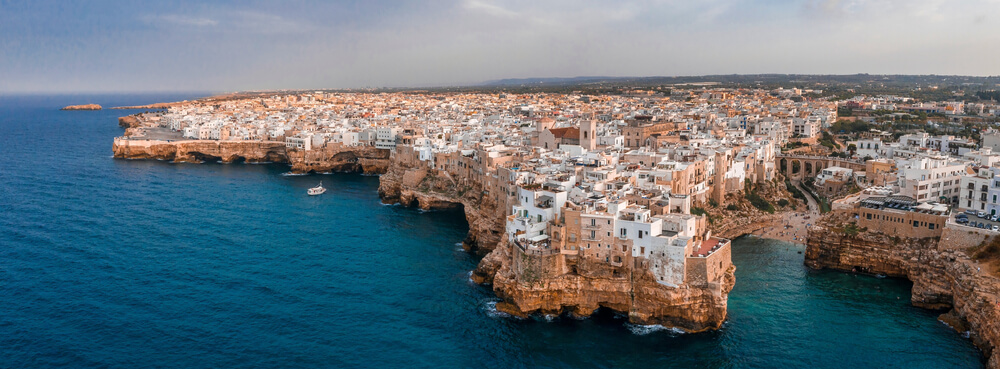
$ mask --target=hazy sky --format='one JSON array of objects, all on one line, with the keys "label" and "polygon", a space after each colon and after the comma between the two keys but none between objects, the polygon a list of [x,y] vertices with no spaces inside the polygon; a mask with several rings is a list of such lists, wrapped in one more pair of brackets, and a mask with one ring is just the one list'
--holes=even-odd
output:
[{"label": "hazy sky", "polygon": [[999,75],[1000,67],[1000,0],[886,0],[874,1],[820,0],[792,1],[667,0],[611,1],[572,0],[560,1],[528,0],[354,1],[194,1],[178,0],[141,4],[137,1],[0,0],[0,92],[167,91],[227,91],[252,89],[414,86],[465,84],[504,78],[594,76],[661,76],[748,73],[855,73]]}]

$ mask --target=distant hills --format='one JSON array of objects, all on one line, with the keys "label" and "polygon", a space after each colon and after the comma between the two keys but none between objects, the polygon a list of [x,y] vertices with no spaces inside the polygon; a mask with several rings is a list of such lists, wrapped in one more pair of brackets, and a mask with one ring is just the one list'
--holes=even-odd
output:
[{"label": "distant hills", "polygon": [[938,84],[942,85],[987,84],[995,85],[1000,82],[1000,76],[979,77],[975,76],[940,75],[887,75],[865,74],[834,75],[784,74],[733,74],[729,75],[673,76],[621,77],[597,76],[585,76],[562,78],[511,78],[488,81],[477,85],[487,87],[524,86],[563,86],[597,84],[647,86],[704,83],[715,83],[727,85],[779,85],[798,84],[812,86],[818,84],[854,84],[865,85],[874,83],[888,85]]}]

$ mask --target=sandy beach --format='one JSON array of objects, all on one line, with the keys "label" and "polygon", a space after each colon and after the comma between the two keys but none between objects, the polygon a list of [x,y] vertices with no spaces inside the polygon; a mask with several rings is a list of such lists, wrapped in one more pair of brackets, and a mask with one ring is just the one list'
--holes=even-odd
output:
[{"label": "sandy beach", "polygon": [[795,213],[788,213],[784,215],[780,222],[753,232],[752,234],[759,237],[775,239],[804,245],[807,234],[807,227],[818,219],[818,214],[814,214],[809,212],[797,212]]}]

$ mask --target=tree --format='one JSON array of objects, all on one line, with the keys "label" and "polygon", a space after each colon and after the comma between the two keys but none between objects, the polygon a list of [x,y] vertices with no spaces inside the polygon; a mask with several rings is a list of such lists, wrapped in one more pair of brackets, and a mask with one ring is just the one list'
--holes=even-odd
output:
[{"label": "tree", "polygon": [[848,151],[851,155],[852,157],[857,151],[857,147],[856,145],[852,143],[853,144],[849,144],[847,148]]}]

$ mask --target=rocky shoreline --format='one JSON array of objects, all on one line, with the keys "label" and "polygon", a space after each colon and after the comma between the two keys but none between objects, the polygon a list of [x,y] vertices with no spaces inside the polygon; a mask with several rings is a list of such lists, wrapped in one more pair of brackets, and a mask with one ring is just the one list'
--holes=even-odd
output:
[{"label": "rocky shoreline", "polygon": [[[497,304],[497,309],[514,316],[528,316],[534,314],[588,316],[603,308],[627,314],[630,322],[638,324],[657,324],[693,332],[720,328],[726,317],[728,294],[735,284],[734,268],[725,271],[721,280],[674,289],[656,283],[648,271],[640,270],[617,276],[592,276],[570,275],[526,281],[516,279],[511,269],[512,247],[503,236],[505,224],[503,206],[491,197],[483,195],[485,186],[476,178],[459,176],[409,160],[401,160],[388,151],[369,147],[329,147],[308,152],[286,148],[283,142],[263,141],[207,141],[203,140],[163,141],[127,138],[141,123],[133,116],[119,118],[119,124],[126,129],[126,137],[115,139],[113,149],[115,158],[168,160],[173,162],[280,163],[289,164],[293,173],[339,172],[380,174],[379,197],[386,203],[397,203],[426,210],[461,209],[469,225],[469,232],[463,244],[467,250],[484,256],[472,274],[473,282],[490,286],[503,301]],[[942,319],[956,326],[970,326],[970,335],[989,358],[991,367],[998,368],[996,355],[990,355],[1000,338],[1000,315],[984,296],[997,296],[997,281],[969,272],[971,267],[963,253],[952,250],[926,251],[920,242],[895,243],[884,239],[849,238],[834,231],[813,227],[810,231],[806,259],[809,266],[849,271],[862,267],[867,272],[908,278],[914,281],[913,305],[936,309],[952,309]],[[716,235],[728,238],[739,237],[780,222],[785,213],[766,214],[741,205],[740,216],[717,218],[712,227]],[[884,255],[883,259],[871,259],[872,255]]]},{"label": "rocky shoreline", "polygon": [[849,235],[838,228],[836,222],[810,227],[805,258],[806,265],[816,269],[827,269],[905,278],[913,282],[911,303],[915,306],[933,310],[946,311],[940,319],[961,333],[966,334],[982,351],[987,360],[989,368],[1000,369],[1000,357],[995,350],[1000,340],[1000,279],[980,272],[966,250],[983,242],[985,236],[956,231],[946,230],[940,239],[934,238],[917,239],[911,238],[900,239],[873,232],[864,232],[854,235]]},{"label": "rocky shoreline", "polygon": [[656,282],[650,271],[643,269],[619,275],[610,272],[601,276],[570,274],[552,278],[539,278],[531,281],[517,280],[512,270],[512,247],[504,236],[504,212],[489,196],[482,196],[483,185],[474,179],[454,177],[446,172],[407,164],[393,159],[387,172],[380,177],[379,193],[384,202],[401,204],[426,210],[439,209],[463,209],[469,224],[469,233],[463,244],[467,250],[485,255],[471,276],[477,284],[491,285],[496,295],[503,300],[497,304],[497,309],[513,316],[526,317],[536,314],[587,317],[604,308],[628,315],[629,321],[636,324],[658,324],[691,332],[697,332],[719,328],[726,318],[727,298],[735,283],[734,267],[726,271],[723,280],[670,288]]},{"label": "rocky shoreline", "polygon": [[[497,309],[511,315],[524,317],[534,314],[588,316],[603,308],[626,314],[631,322],[637,324],[658,324],[691,332],[718,329],[726,319],[728,295],[735,284],[735,266],[723,272],[722,279],[673,288],[657,283],[651,273],[644,269],[618,274],[610,271],[605,275],[567,275],[530,281],[517,281],[511,268],[512,248],[504,236],[505,220],[503,206],[492,197],[484,196],[484,184],[474,176],[468,178],[426,166],[423,162],[399,159],[388,151],[369,147],[332,147],[307,151],[286,149],[283,142],[255,141],[218,141],[196,140],[173,141],[130,139],[131,132],[142,123],[130,115],[120,119],[119,124],[126,129],[126,137],[116,138],[113,145],[114,157],[125,159],[151,159],[185,162],[259,163],[268,162],[289,164],[293,173],[349,172],[380,175],[379,195],[384,203],[396,203],[425,210],[461,209],[470,227],[463,244],[465,249],[484,256],[471,277],[477,283],[492,286],[494,291],[503,301],[497,304]],[[780,218],[780,213],[755,221],[747,217],[728,218],[720,232],[729,238],[747,234]]]},{"label": "rocky shoreline", "polygon": [[233,163],[285,163],[291,166],[291,172],[299,174],[314,173],[341,172],[373,174],[383,174],[388,166],[389,151],[368,147],[334,147],[307,153],[299,150],[288,150],[283,142],[267,141],[221,141],[191,140],[175,141],[120,138],[114,140],[113,149],[114,157],[124,159],[143,159],[164,160],[179,163],[195,163],[210,162]]}]

